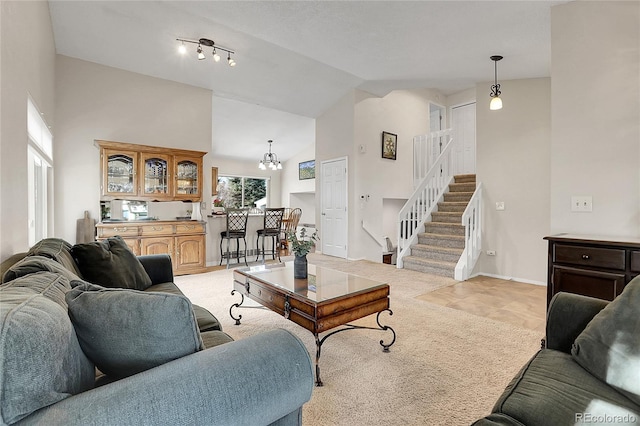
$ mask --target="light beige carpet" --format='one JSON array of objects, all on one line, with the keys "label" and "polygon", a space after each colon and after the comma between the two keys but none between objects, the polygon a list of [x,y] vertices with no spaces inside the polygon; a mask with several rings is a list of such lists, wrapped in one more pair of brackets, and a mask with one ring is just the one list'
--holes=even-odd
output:
[{"label": "light beige carpet", "polygon": [[[312,399],[303,408],[303,423],[310,426],[359,425],[465,425],[489,413],[495,401],[510,380],[539,347],[541,336],[536,332],[418,300],[416,296],[456,282],[450,279],[406,270],[397,270],[395,266],[363,261],[350,262],[311,253],[309,262],[390,283],[392,316],[381,315],[381,322],[395,328],[397,340],[388,353],[383,353],[378,342],[382,339],[388,342],[391,333],[369,330],[349,330],[329,337],[323,345],[320,366],[324,387],[314,388]],[[311,333],[270,311],[261,309],[241,309],[242,325],[236,326],[229,315],[229,307],[240,300],[239,295],[231,296],[232,269],[203,274],[176,277],[176,283],[193,302],[210,310],[221,322],[225,331],[237,340],[277,327],[289,329],[303,340],[314,360],[316,343]],[[360,324],[375,325],[375,315],[356,322]]]}]

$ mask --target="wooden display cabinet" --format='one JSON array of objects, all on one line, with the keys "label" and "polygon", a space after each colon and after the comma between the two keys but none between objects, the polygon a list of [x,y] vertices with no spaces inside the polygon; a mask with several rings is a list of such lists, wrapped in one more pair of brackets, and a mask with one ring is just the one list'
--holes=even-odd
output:
[{"label": "wooden display cabinet", "polygon": [[202,201],[203,187],[203,160],[204,152],[97,140],[96,144],[100,147],[101,163],[101,192],[103,200],[121,199],[136,200],[167,201],[188,201],[197,202]]}]

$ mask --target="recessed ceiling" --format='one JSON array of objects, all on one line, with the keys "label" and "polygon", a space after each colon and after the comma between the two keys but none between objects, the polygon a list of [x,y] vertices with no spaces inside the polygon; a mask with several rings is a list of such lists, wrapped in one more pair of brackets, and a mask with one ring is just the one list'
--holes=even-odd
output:
[{"label": "recessed ceiling", "polygon": [[[357,87],[381,96],[396,88],[432,88],[446,95],[473,87],[477,82],[490,81],[493,76],[493,63],[488,57],[494,54],[504,55],[498,71],[500,80],[543,77],[550,76],[550,7],[563,1],[66,1],[50,0],[50,9],[57,53],[121,69],[210,89],[214,94],[214,113],[227,114],[225,121],[214,119],[214,151],[221,149],[217,136],[234,133],[237,141],[251,141],[256,148],[239,150],[239,156],[261,157],[266,149],[266,139],[274,139],[274,152],[278,143],[272,116],[282,118],[280,152],[291,152],[285,129],[291,127],[294,141],[308,140],[309,124],[349,91]],[[236,51],[237,66],[232,68],[223,61],[215,63],[210,59],[199,61],[195,59],[195,45],[188,45],[188,56],[177,55],[178,38],[199,39],[203,37]]]}]

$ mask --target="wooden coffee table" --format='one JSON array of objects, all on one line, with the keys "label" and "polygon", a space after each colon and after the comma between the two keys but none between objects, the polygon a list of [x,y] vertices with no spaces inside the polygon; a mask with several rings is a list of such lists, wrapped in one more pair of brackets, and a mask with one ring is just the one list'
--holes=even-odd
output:
[{"label": "wooden coffee table", "polygon": [[[346,273],[309,264],[308,269],[309,275],[308,279],[294,279],[293,262],[286,262],[277,264],[235,269],[232,294],[240,293],[242,300],[231,306],[229,312],[236,325],[240,325],[242,315],[234,316],[233,309],[242,307],[245,296],[312,332],[316,342],[316,386],[322,386],[319,364],[322,345],[328,337],[342,331],[357,329],[388,331],[392,332],[392,340],[388,344],[380,340],[383,351],[387,353],[396,340],[396,334],[392,327],[380,324],[380,315],[384,312],[393,313],[389,308],[389,284],[383,283]],[[376,313],[377,328],[349,324],[350,322]],[[319,334],[343,325],[343,327],[326,334],[321,338]]]}]

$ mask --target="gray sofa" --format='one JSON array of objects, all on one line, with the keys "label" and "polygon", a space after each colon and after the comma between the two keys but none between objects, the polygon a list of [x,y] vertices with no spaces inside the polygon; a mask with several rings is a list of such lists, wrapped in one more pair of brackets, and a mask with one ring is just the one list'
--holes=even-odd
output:
[{"label": "gray sofa", "polygon": [[491,414],[475,422],[474,426],[521,425],[570,425],[593,424],[640,425],[640,277],[629,282],[622,293],[612,302],[569,293],[559,293],[554,296],[548,308],[546,330],[546,347],[538,352],[512,380],[494,406]]},{"label": "gray sofa", "polygon": [[[149,286],[142,291],[129,288],[106,287],[86,282],[68,243],[58,239],[46,239],[37,244],[27,253],[14,256],[1,264],[3,282],[0,289],[0,424],[83,425],[298,425],[302,423],[302,405],[310,399],[313,386],[313,373],[309,354],[298,338],[284,330],[275,330],[236,342],[224,332],[216,317],[201,307],[193,306],[174,283],[170,257],[163,255],[138,257]],[[103,274],[105,279],[123,278],[116,274]]]}]

